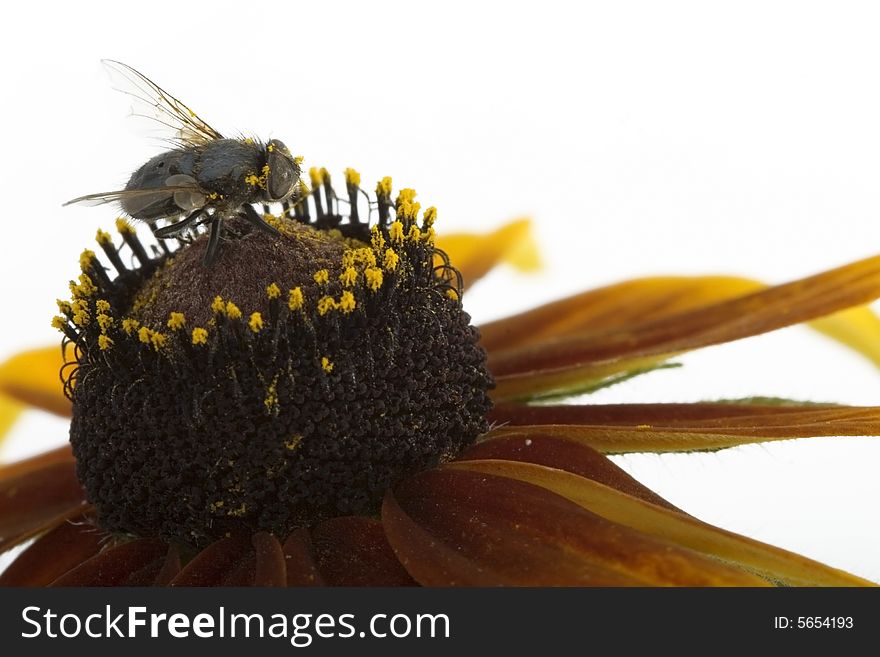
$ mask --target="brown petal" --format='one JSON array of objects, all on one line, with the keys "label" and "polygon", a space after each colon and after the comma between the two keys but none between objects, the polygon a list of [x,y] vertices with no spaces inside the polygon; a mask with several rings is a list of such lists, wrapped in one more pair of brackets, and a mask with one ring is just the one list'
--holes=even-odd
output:
[{"label": "brown petal", "polygon": [[105,536],[86,516],[80,516],[69,521],[63,522],[39,538],[18,556],[0,576],[0,586],[41,587],[49,584],[70,570],[96,554],[100,549]]},{"label": "brown petal", "polygon": [[157,539],[136,539],[107,549],[79,565],[54,581],[51,586],[58,587],[81,586],[150,586],[162,569],[169,548],[165,542]]},{"label": "brown petal", "polygon": [[561,337],[587,331],[602,332],[658,319],[748,293],[766,286],[754,281],[736,277],[717,276],[687,277],[666,276],[634,279],[587,291],[531,309],[519,314],[480,326],[482,344],[489,352],[532,344],[548,338]]},{"label": "brown petal", "polygon": [[386,539],[381,523],[368,518],[351,516],[331,519],[317,526],[312,532],[312,537],[317,563],[324,580],[331,586],[411,586],[416,584],[400,564]]},{"label": "brown petal", "polygon": [[[510,423],[493,431],[490,436],[525,435],[554,436],[583,443],[603,453],[652,452],[683,452],[719,449],[746,444],[809,437],[880,435],[880,407],[860,407],[802,404],[782,405],[699,403],[695,404],[659,404],[550,406],[515,409],[511,406],[500,406],[493,414],[494,419]],[[545,422],[554,423],[516,426],[518,422]]]},{"label": "brown petal", "polygon": [[252,538],[252,543],[255,553],[255,574],[252,586],[263,587],[282,587],[287,585],[286,560],[281,544],[274,536],[266,532],[257,532]]},{"label": "brown petal", "polygon": [[742,566],[773,580],[792,585],[823,586],[853,586],[870,585],[870,582],[798,555],[709,525],[683,513],[661,507],[621,492],[597,482],[561,470],[528,463],[498,460],[487,460],[450,463],[447,467],[509,477],[548,489],[609,520],[660,538],[674,544],[696,550]]},{"label": "brown petal", "polygon": [[[65,360],[58,345],[24,352],[12,357],[0,365],[0,391],[12,398],[32,406],[65,416],[70,416],[70,401],[64,396],[60,373]],[[67,360],[72,360],[72,346],[68,346],[69,352]]]},{"label": "brown petal", "polygon": [[250,548],[248,538],[244,536],[235,536],[220,539],[206,547],[189,562],[171,582],[171,586],[181,586],[200,587],[229,585],[229,580],[240,581],[248,576],[253,580],[254,555]]},{"label": "brown petal", "polygon": [[[484,571],[497,578],[495,584],[518,585],[608,585],[631,584],[654,585],[762,585],[764,581],[704,556],[606,520],[543,488],[512,479],[463,471],[464,464],[453,469],[421,473],[400,484],[386,500],[383,518],[388,536],[401,561],[420,583],[434,585],[472,583],[468,573]],[[469,561],[468,568],[457,571],[451,553]],[[413,524],[423,531],[413,532]]]},{"label": "brown petal", "polygon": [[518,434],[514,432],[497,437],[491,437],[472,446],[457,457],[456,461],[495,459],[527,462],[564,470],[599,482],[633,496],[671,510],[679,509],[643,485],[603,455],[585,444],[532,431]]},{"label": "brown petal", "polygon": [[306,529],[298,529],[293,532],[284,543],[283,549],[286,565],[288,587],[309,586],[324,586],[325,582],[321,576],[314,558],[313,549],[310,536]]},{"label": "brown petal", "polygon": [[20,475],[50,465],[58,463],[74,463],[74,459],[72,453],[70,445],[66,445],[30,458],[17,461],[8,464],[0,465],[0,481],[11,477]]},{"label": "brown petal", "polygon": [[17,474],[0,478],[0,552],[7,549],[18,542],[43,531],[63,520],[82,512],[85,508],[84,494],[76,478],[73,462],[56,462],[37,469],[19,469]]},{"label": "brown petal", "polygon": [[844,309],[866,303],[880,296],[880,257],[874,257],[804,279],[772,287],[710,305],[675,313],[648,321],[634,321],[603,331],[587,330],[557,338],[546,338],[524,346],[490,351],[489,365],[498,382],[494,397],[500,401],[550,395],[598,384],[616,376],[649,368],[676,354],[698,348],[739,339],[825,316]]}]

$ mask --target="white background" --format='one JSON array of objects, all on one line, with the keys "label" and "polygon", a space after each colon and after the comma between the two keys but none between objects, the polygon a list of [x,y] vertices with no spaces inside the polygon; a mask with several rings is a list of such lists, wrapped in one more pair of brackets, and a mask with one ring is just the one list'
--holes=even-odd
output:
[{"label": "white background", "polygon": [[[258,2],[165,3],[18,3],[6,6],[0,42],[3,141],[0,171],[4,200],[0,289],[3,299],[0,356],[59,340],[48,323],[96,229],[112,227],[112,208],[60,208],[67,198],[123,186],[130,172],[157,151],[135,128],[124,97],[111,91],[98,60],[109,57],[127,62],[185,101],[218,129],[281,138],[310,165],[359,168],[367,185],[384,174],[418,190],[423,205],[438,205],[441,230],[488,230],[514,217],[532,215],[547,265],[543,275],[527,277],[499,270],[470,293],[467,307],[479,322],[589,287],[651,273],[734,273],[780,283],[880,251],[880,21],[869,3],[446,2],[434,10],[416,3]],[[880,581],[880,529],[878,519],[880,440],[827,438],[688,456],[628,456],[618,462],[670,500],[704,519]],[[843,349],[799,327],[686,356],[684,369],[659,372],[597,394],[594,401],[684,401],[762,395],[880,405],[880,372]],[[65,439],[66,422],[31,412],[1,456],[11,458]]]}]

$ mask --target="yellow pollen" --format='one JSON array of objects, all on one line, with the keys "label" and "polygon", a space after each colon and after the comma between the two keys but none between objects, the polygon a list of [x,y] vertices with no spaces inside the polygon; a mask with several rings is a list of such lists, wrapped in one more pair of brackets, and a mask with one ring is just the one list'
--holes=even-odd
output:
[{"label": "yellow pollen", "polygon": [[365,278],[367,286],[373,291],[377,291],[381,288],[383,281],[383,275],[381,270],[375,267],[369,267],[365,269]]},{"label": "yellow pollen", "polygon": [[416,195],[416,191],[411,188],[405,188],[400,190],[396,203],[410,203],[414,201]]},{"label": "yellow pollen", "polygon": [[393,271],[397,268],[399,261],[399,256],[395,253],[393,249],[387,249],[384,256],[383,266],[386,271]]},{"label": "yellow pollen", "polygon": [[65,300],[57,299],[56,301],[59,311],[67,315],[71,314],[72,310],[71,303]]},{"label": "yellow pollen", "polygon": [[392,244],[399,243],[403,241],[404,234],[403,231],[403,224],[399,221],[395,221],[390,224],[389,230],[389,238]]},{"label": "yellow pollen", "polygon": [[139,341],[145,344],[150,344],[152,331],[146,327],[141,327],[138,332],[138,337]]},{"label": "yellow pollen", "polygon": [[208,336],[208,331],[203,328],[197,327],[192,330],[192,344],[197,345],[206,344]]},{"label": "yellow pollen", "polygon": [[342,292],[338,305],[339,308],[346,314],[353,312],[356,307],[356,301],[352,292],[346,290]]},{"label": "yellow pollen", "polygon": [[94,252],[90,250],[86,249],[81,253],[79,261],[80,267],[83,271],[88,270],[92,265],[93,259],[94,261],[96,257]]},{"label": "yellow pollen", "polygon": [[289,441],[284,443],[285,448],[289,450],[294,450],[298,447],[302,440],[302,435],[292,435]]},{"label": "yellow pollen", "polygon": [[264,398],[264,405],[268,411],[272,411],[276,409],[278,405],[277,386],[278,376],[276,375],[271,384],[266,388],[266,395]]},{"label": "yellow pollen", "polygon": [[251,314],[248,325],[252,332],[257,333],[263,328],[263,321],[260,312],[255,312]]},{"label": "yellow pollen", "polygon": [[58,330],[62,330],[67,327],[67,318],[58,314],[57,316],[53,317],[51,324],[52,327]]},{"label": "yellow pollen", "polygon": [[167,337],[166,335],[159,332],[153,332],[151,336],[151,342],[154,348],[157,350],[162,347],[164,347],[166,343]]},{"label": "yellow pollen", "polygon": [[421,238],[421,231],[416,225],[412,225],[407,236],[409,240],[414,241],[419,241]]},{"label": "yellow pollen", "polygon": [[122,327],[124,332],[129,335],[137,331],[140,326],[138,320],[127,318],[122,320]]},{"label": "yellow pollen", "polygon": [[350,185],[356,187],[360,187],[361,178],[360,174],[352,168],[347,168],[344,170],[344,174],[347,185]]},{"label": "yellow pollen", "polygon": [[326,355],[321,361],[322,368],[326,373],[330,373],[333,371],[334,365],[329,359]]},{"label": "yellow pollen", "polygon": [[110,311],[111,307],[109,302],[103,299],[96,300],[96,310],[101,313],[106,313]]},{"label": "yellow pollen", "polygon": [[88,325],[89,321],[89,315],[87,311],[81,311],[79,312],[75,312],[72,319],[74,324],[81,327]]},{"label": "yellow pollen", "polygon": [[112,239],[111,234],[103,230],[99,229],[98,230],[95,238],[99,245],[107,245],[112,243]]},{"label": "yellow pollen", "polygon": [[106,314],[99,313],[96,318],[99,325],[102,331],[105,332],[113,325],[114,319],[110,316]]},{"label": "yellow pollen", "polygon": [[427,229],[424,233],[423,238],[426,243],[430,245],[434,245],[436,234],[435,230],[432,226],[427,228]]},{"label": "yellow pollen", "polygon": [[371,229],[371,244],[373,248],[377,251],[381,251],[385,246],[385,240],[383,234],[375,224]]},{"label": "yellow pollen", "polygon": [[436,220],[437,212],[436,207],[432,206],[425,210],[422,223],[424,229],[428,229],[433,225]]},{"label": "yellow pollen", "polygon": [[273,283],[266,288],[266,292],[269,299],[275,299],[280,297],[281,291],[278,285]]},{"label": "yellow pollen", "polygon": [[311,167],[309,170],[309,175],[311,184],[313,188],[319,187],[323,182],[323,173],[327,170],[323,169],[319,169],[315,167]]},{"label": "yellow pollen", "polygon": [[130,225],[124,217],[118,217],[115,223],[117,231],[121,234],[133,234],[136,232],[133,226]]},{"label": "yellow pollen", "polygon": [[230,301],[226,303],[226,315],[231,319],[236,320],[242,318],[242,311],[232,302]]},{"label": "yellow pollen", "polygon": [[289,293],[288,308],[292,311],[297,310],[302,308],[304,303],[304,298],[303,293],[300,287],[297,287],[290,290]]},{"label": "yellow pollen", "polygon": [[316,272],[313,277],[314,281],[319,284],[327,284],[329,281],[329,272],[325,269],[321,269]]},{"label": "yellow pollen", "polygon": [[392,178],[387,176],[381,179],[377,185],[376,194],[381,197],[390,198],[392,191]]},{"label": "yellow pollen", "polygon": [[352,266],[348,266],[342,273],[339,278],[343,286],[350,287],[354,285],[357,281],[358,274],[356,269]]},{"label": "yellow pollen", "polygon": [[98,345],[101,350],[106,350],[110,348],[113,344],[113,340],[106,335],[98,335]]},{"label": "yellow pollen", "polygon": [[[275,148],[274,144],[272,144],[270,143],[267,147],[267,151],[271,153],[272,152],[274,152]],[[253,140],[251,139],[247,140],[248,141],[253,144]]]},{"label": "yellow pollen", "polygon": [[225,312],[226,306],[222,298],[218,294],[214,299],[211,306],[211,310],[216,314],[221,314]]},{"label": "yellow pollen", "polygon": [[167,324],[168,328],[175,330],[179,330],[185,327],[185,317],[183,313],[175,312],[171,312]]},{"label": "yellow pollen", "polygon": [[338,307],[336,301],[330,296],[325,296],[319,299],[317,307],[319,314],[323,316],[332,310],[334,310]]}]

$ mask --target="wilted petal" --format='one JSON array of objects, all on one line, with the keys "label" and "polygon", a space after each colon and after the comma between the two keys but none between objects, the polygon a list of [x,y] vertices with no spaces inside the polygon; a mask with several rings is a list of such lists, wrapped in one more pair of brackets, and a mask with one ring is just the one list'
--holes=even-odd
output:
[{"label": "wilted petal", "polygon": [[709,525],[680,512],[662,507],[626,494],[597,482],[562,470],[529,463],[498,460],[453,462],[445,467],[513,478],[546,488],[609,520],[660,538],[674,544],[696,550],[742,566],[772,580],[792,585],[821,586],[853,586],[870,585],[870,582],[798,555]]},{"label": "wilted petal", "polygon": [[255,570],[255,559],[248,538],[244,536],[235,536],[220,539],[209,545],[193,558],[170,583],[173,586],[208,587],[212,586],[241,585],[241,581],[252,582]]},{"label": "wilted petal", "polygon": [[255,553],[255,571],[253,586],[262,587],[282,587],[287,585],[287,579],[285,557],[281,544],[274,536],[266,532],[258,532],[252,538],[252,543]]},{"label": "wilted petal", "polygon": [[[86,506],[82,489],[76,478],[73,462],[56,462],[37,469],[25,470],[11,476],[0,476],[0,552],[5,550],[22,541],[84,511]],[[10,469],[21,467],[13,464]]]},{"label": "wilted petal", "polygon": [[581,405],[520,407],[502,404],[493,411],[493,420],[506,423],[491,432],[490,436],[521,435],[528,437],[553,436],[583,443],[603,453],[654,452],[684,452],[721,449],[746,444],[809,437],[880,435],[880,407],[862,407],[804,404],[775,405],[712,403],[680,404]]},{"label": "wilted petal", "polygon": [[53,582],[52,586],[60,587],[81,586],[150,586],[162,569],[169,549],[167,544],[157,539],[136,539],[109,548],[89,559]]},{"label": "wilted petal", "polygon": [[874,257],[811,277],[742,295],[716,303],[677,311],[646,320],[631,316],[625,324],[610,324],[603,329],[586,328],[558,337],[543,337],[539,341],[509,348],[490,349],[489,365],[499,383],[494,396],[500,401],[545,396],[594,387],[610,379],[649,368],[679,353],[750,336],[821,317],[871,301],[880,295],[880,257]]},{"label": "wilted petal", "polygon": [[485,234],[457,233],[438,235],[435,245],[449,256],[452,265],[461,272],[467,289],[498,264],[508,264],[522,271],[530,271],[540,268],[540,258],[531,231],[531,222],[527,219],[521,219],[505,225],[491,233]]},{"label": "wilted petal", "polygon": [[17,354],[0,365],[0,392],[28,405],[43,409],[64,416],[70,416],[70,401],[64,396],[60,373],[64,360],[61,349],[58,345],[49,347],[27,351]]},{"label": "wilted petal", "polygon": [[[727,276],[703,276],[699,277],[655,277],[635,279],[574,295],[480,327],[483,345],[490,351],[520,347],[546,339],[562,337],[587,331],[602,332],[659,319],[766,288],[765,284],[751,279]],[[810,327],[826,334],[869,358],[880,366],[880,318],[866,306],[844,310],[811,322]]]},{"label": "wilted petal", "polygon": [[318,568],[324,580],[331,586],[411,586],[415,583],[398,561],[384,534],[381,523],[369,518],[351,516],[331,519],[317,526],[311,533]]},{"label": "wilted petal", "polygon": [[[763,580],[699,554],[607,520],[542,487],[515,480],[450,468],[418,474],[395,488],[382,511],[388,537],[403,564],[420,583],[430,585],[463,584],[560,585],[763,585]],[[491,575],[475,582],[468,577],[483,571]],[[465,559],[466,568],[456,568]],[[459,555],[458,563],[450,556]]]},{"label": "wilted petal", "polygon": [[83,515],[66,522],[63,522],[39,538],[16,558],[0,576],[0,586],[38,587],[47,585],[99,552],[106,535]]},{"label": "wilted petal", "polygon": [[310,535],[306,529],[298,529],[293,532],[284,543],[283,550],[286,565],[287,587],[310,586],[324,586],[325,582],[321,576],[315,561]]},{"label": "wilted petal", "polygon": [[522,461],[564,470],[594,480],[638,498],[672,510],[679,509],[643,485],[599,452],[583,443],[547,435],[511,431],[510,433],[480,441],[457,456],[456,461],[496,459],[511,461]]}]

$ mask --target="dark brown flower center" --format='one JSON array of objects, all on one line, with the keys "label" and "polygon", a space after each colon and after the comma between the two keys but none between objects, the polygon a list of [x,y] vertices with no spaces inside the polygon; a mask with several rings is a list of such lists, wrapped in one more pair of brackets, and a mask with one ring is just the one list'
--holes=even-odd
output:
[{"label": "dark brown flower center", "polygon": [[[397,201],[396,221],[382,220],[368,233],[363,223],[348,231],[340,216],[331,230],[315,227],[330,214],[336,196],[326,193],[316,219],[270,219],[282,234],[281,238],[233,224],[236,235],[225,242],[217,262],[208,269],[201,264],[205,235],[171,254],[162,254],[111,280],[93,253],[83,255],[84,275],[56,323],[78,347],[77,367],[67,387],[73,401],[71,435],[79,476],[104,528],[144,535],[157,535],[197,545],[240,529],[273,531],[280,535],[330,516],[373,512],[384,489],[409,474],[451,458],[487,429],[488,389],[493,385],[476,332],[460,303],[453,269],[435,264],[431,209],[419,224],[412,192],[404,189]],[[344,234],[370,237],[369,243]]]}]

